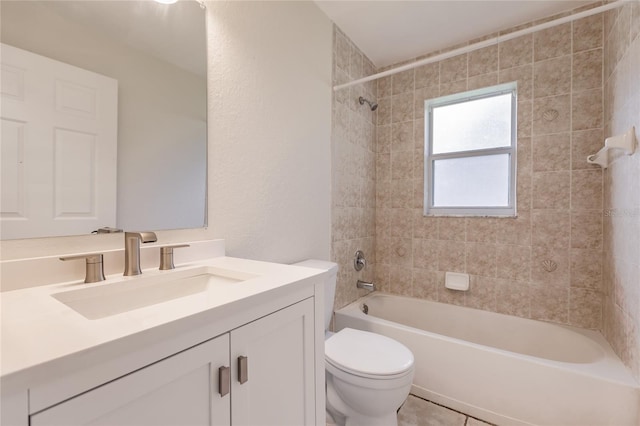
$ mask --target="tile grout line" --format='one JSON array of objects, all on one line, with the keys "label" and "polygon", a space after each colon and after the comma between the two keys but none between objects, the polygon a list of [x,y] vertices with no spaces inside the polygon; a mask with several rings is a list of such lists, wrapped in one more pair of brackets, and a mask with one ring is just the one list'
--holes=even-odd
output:
[{"label": "tile grout line", "polygon": [[573,121],[574,77],[574,39],[574,21],[572,21],[570,25],[571,36],[570,41],[570,91],[571,95],[570,100],[570,112],[569,129],[570,133],[569,140],[569,175],[570,179],[569,184],[569,199],[570,221],[568,259],[568,274],[567,305],[567,324],[571,324],[572,320],[571,297],[572,299],[571,285],[572,279],[571,256],[573,244],[571,231],[574,219],[573,215],[574,207],[574,201],[572,196],[575,184],[574,179],[574,175],[572,167],[573,161]]},{"label": "tile grout line", "polygon": [[414,398],[418,399],[423,403],[429,403],[434,405],[445,409],[465,416],[464,426],[466,426],[470,418],[487,424],[491,426],[497,426],[492,423],[470,415],[460,411],[444,405],[424,398],[410,393],[409,396],[413,396]]}]

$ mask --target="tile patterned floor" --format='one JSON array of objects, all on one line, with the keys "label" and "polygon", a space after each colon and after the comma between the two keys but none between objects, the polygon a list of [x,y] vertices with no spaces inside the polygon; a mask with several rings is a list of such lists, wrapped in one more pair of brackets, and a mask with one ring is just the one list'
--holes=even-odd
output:
[{"label": "tile patterned floor", "polygon": [[408,399],[402,407],[398,414],[398,426],[489,426],[490,424],[450,409],[412,395],[409,395]]}]

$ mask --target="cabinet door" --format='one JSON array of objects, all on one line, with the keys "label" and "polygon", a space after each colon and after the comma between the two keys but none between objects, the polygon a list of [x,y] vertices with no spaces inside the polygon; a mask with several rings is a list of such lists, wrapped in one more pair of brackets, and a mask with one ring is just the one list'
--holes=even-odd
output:
[{"label": "cabinet door", "polygon": [[[315,421],[315,404],[314,308],[313,299],[308,299],[255,321],[231,332],[232,376],[232,425],[237,426],[260,426],[264,425],[285,426],[313,425]],[[246,367],[240,366],[241,362],[246,362]],[[243,384],[240,379],[246,373]]]},{"label": "cabinet door", "polygon": [[106,426],[181,425],[230,425],[230,394],[221,395],[219,384],[220,367],[229,366],[229,335],[226,334],[215,339],[211,340],[113,381],[31,416],[31,426],[50,425],[102,425]]}]

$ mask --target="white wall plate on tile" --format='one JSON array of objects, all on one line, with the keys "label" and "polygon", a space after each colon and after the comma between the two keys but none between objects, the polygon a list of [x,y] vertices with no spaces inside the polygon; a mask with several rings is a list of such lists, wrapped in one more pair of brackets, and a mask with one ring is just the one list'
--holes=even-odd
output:
[{"label": "white wall plate on tile", "polygon": [[469,275],[463,273],[445,272],[445,287],[452,290],[465,291],[469,291]]}]

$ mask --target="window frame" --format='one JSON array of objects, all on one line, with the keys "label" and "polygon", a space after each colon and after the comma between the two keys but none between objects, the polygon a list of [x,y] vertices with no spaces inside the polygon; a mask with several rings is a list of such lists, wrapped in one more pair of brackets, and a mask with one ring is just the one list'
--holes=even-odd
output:
[{"label": "window frame", "polygon": [[[424,101],[425,113],[424,123],[425,127],[424,174],[424,216],[457,216],[480,217],[516,217],[517,129],[517,82],[511,82],[503,84],[431,99]],[[511,144],[506,147],[490,148],[433,154],[433,109],[439,107],[462,103],[480,99],[503,95],[511,92]],[[462,207],[450,206],[437,207],[433,205],[433,199],[434,169],[433,164],[436,160],[486,156],[500,154],[510,154],[509,183],[509,200],[507,206],[466,206]]]}]

